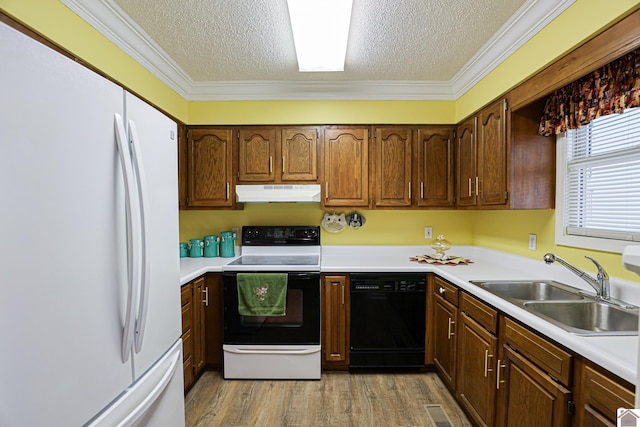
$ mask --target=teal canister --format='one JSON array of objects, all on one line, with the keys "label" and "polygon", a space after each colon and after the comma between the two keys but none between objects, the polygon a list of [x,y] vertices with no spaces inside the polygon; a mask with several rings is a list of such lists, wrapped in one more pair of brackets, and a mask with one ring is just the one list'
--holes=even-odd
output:
[{"label": "teal canister", "polygon": [[188,256],[188,244],[184,242],[181,242],[179,248],[180,246],[180,258],[183,258]]},{"label": "teal canister", "polygon": [[189,245],[189,256],[195,258],[202,257],[203,255],[203,248],[204,244],[202,239],[191,239]]},{"label": "teal canister", "polygon": [[234,232],[229,231],[221,232],[220,245],[220,257],[231,257],[235,256],[234,253],[234,249],[235,241],[237,237]]},{"label": "teal canister", "polygon": [[218,257],[218,247],[219,243],[217,235],[208,235],[204,237],[204,257]]}]

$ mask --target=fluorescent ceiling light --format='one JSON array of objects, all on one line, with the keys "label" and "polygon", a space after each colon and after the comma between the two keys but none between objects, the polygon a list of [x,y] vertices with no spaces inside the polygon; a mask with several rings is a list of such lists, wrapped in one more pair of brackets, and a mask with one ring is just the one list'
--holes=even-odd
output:
[{"label": "fluorescent ceiling light", "polygon": [[287,0],[299,68],[300,72],[325,71],[344,71],[344,66],[351,14],[353,0]]}]

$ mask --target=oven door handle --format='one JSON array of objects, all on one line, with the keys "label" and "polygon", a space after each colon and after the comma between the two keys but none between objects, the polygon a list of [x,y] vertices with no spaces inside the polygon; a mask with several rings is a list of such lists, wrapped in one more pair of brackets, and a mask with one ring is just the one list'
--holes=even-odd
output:
[{"label": "oven door handle", "polygon": [[267,347],[251,348],[230,348],[226,345],[224,351],[231,353],[240,354],[282,354],[280,355],[291,354],[300,355],[317,353],[321,350],[317,348],[299,349],[285,349],[277,348],[271,349]]}]

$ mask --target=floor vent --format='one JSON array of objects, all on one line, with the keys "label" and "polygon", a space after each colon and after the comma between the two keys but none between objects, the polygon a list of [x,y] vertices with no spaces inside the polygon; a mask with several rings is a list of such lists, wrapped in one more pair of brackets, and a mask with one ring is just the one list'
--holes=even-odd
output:
[{"label": "floor vent", "polygon": [[434,427],[452,427],[452,424],[446,414],[441,404],[428,404],[424,405],[428,415]]}]

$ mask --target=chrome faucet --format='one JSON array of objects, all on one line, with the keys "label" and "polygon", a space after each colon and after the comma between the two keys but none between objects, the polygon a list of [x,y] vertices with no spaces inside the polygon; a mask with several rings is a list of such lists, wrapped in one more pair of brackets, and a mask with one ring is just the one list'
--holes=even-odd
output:
[{"label": "chrome faucet", "polygon": [[608,274],[600,264],[592,258],[588,256],[584,256],[594,263],[598,271],[596,280],[585,272],[577,268],[558,256],[551,253],[546,253],[543,258],[547,264],[551,264],[556,261],[584,280],[595,289],[597,298],[610,301],[610,287]]}]

